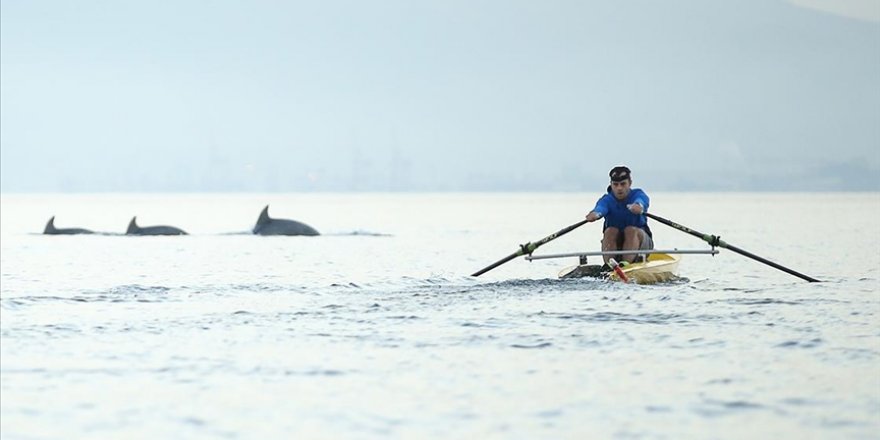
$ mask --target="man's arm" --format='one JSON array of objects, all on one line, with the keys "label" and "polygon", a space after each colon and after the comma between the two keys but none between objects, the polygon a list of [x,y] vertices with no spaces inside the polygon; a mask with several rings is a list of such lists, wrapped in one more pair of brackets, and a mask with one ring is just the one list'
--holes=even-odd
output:
[{"label": "man's arm", "polygon": [[639,191],[633,203],[626,207],[634,214],[639,215],[647,211],[649,204],[649,198],[643,191]]},{"label": "man's arm", "polygon": [[608,211],[606,204],[606,197],[604,196],[597,201],[596,205],[591,212],[586,215],[586,220],[589,222],[593,222],[602,218]]}]

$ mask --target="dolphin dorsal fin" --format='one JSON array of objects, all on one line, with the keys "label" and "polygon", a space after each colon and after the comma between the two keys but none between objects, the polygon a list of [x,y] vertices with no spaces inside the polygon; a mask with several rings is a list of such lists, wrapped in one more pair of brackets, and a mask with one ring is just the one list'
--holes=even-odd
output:
[{"label": "dolphin dorsal fin", "polygon": [[271,219],[269,216],[268,211],[269,205],[266,205],[263,209],[260,214],[256,226],[260,226],[267,223],[271,221]]},{"label": "dolphin dorsal fin", "polygon": [[140,229],[136,222],[136,216],[134,216],[131,220],[128,226],[126,233],[128,234],[135,233]]},{"label": "dolphin dorsal fin", "polygon": [[55,232],[56,230],[54,223],[55,216],[52,216],[47,223],[44,230],[44,234]]}]

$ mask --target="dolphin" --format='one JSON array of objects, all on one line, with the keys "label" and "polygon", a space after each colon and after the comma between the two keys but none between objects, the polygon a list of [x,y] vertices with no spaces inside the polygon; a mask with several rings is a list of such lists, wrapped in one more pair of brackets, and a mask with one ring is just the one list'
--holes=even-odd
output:
[{"label": "dolphin", "polygon": [[181,229],[171,226],[155,226],[141,227],[137,225],[135,215],[130,222],[125,235],[187,235],[187,233]]},{"label": "dolphin", "polygon": [[94,234],[94,232],[90,230],[81,228],[62,228],[60,229],[55,227],[54,222],[55,216],[52,216],[47,223],[44,230],[44,234],[51,235],[62,235],[85,234]]},{"label": "dolphin", "polygon": [[253,233],[257,235],[283,235],[294,236],[298,235],[311,236],[315,236],[320,235],[319,232],[310,226],[293,220],[281,219],[273,219],[269,217],[268,211],[269,205],[266,205],[261,212],[256,224],[253,229]]}]

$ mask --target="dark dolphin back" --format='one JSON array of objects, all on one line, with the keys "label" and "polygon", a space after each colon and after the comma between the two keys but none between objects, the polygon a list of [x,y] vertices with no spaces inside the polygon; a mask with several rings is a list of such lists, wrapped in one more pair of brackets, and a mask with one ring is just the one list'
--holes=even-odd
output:
[{"label": "dark dolphin back", "polygon": [[188,235],[186,232],[179,228],[171,226],[155,226],[141,227],[136,224],[136,215],[131,221],[126,232],[126,235]]},{"label": "dark dolphin back", "polygon": [[297,235],[312,236],[320,235],[319,232],[310,226],[293,220],[281,219],[273,219],[269,216],[268,211],[269,205],[266,205],[261,212],[253,229],[253,233],[259,235],[288,235],[293,236]]},{"label": "dark dolphin back", "polygon": [[318,231],[306,224],[292,220],[282,219],[274,219],[269,223],[262,226],[256,233],[260,235],[277,235],[300,236],[316,236],[320,235]]},{"label": "dark dolphin back", "polygon": [[137,225],[136,220],[136,216],[134,216],[131,220],[127,228],[126,233],[128,235],[137,234],[139,233],[141,228]]},{"label": "dark dolphin back", "polygon": [[62,228],[60,229],[55,227],[54,222],[55,216],[52,216],[47,223],[44,229],[44,234],[53,235],[62,235],[85,234],[93,234],[93,231],[87,229],[79,228]]},{"label": "dark dolphin back", "polygon": [[179,228],[171,226],[157,226],[141,227],[138,235],[188,235],[186,232]]},{"label": "dark dolphin back", "polygon": [[44,234],[55,234],[57,230],[54,225],[54,222],[55,216],[52,216],[47,223],[44,229]]},{"label": "dark dolphin back", "polygon": [[256,234],[259,234],[259,231],[273,220],[269,216],[268,211],[269,205],[266,205],[261,212],[255,225],[252,231]]}]

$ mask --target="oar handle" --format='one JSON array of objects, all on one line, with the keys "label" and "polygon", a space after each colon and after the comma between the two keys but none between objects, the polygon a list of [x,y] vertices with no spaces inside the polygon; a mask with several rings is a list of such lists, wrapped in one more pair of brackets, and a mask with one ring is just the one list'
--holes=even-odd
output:
[{"label": "oar handle", "polygon": [[644,213],[647,217],[655,220],[673,228],[697,237],[705,241],[711,245],[721,247],[735,252],[752,259],[810,282],[819,282],[819,280],[803,274],[756,255],[720,240],[720,236],[705,234],[661,217],[650,213]]},{"label": "oar handle", "polygon": [[717,236],[705,234],[671,221],[659,216],[645,212],[644,215],[649,218],[656,220],[673,228],[697,237],[715,246],[720,246],[721,242]]}]

